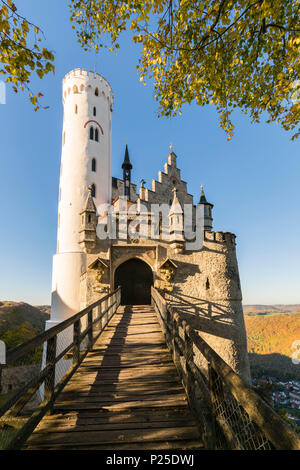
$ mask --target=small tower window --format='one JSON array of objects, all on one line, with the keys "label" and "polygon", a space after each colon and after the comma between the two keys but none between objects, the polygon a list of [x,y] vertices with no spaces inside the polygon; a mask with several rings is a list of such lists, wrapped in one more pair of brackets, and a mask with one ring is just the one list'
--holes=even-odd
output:
[{"label": "small tower window", "polygon": [[63,134],[63,146],[65,144],[66,136],[65,131]]},{"label": "small tower window", "polygon": [[91,223],[91,216],[92,215],[88,214],[88,223]]},{"label": "small tower window", "polygon": [[75,84],[73,87],[73,93],[78,93],[78,88]]},{"label": "small tower window", "polygon": [[96,116],[96,107],[93,107],[93,116]]},{"label": "small tower window", "polygon": [[95,91],[95,96],[98,96],[99,94],[98,88],[96,88]]},{"label": "small tower window", "polygon": [[75,108],[75,114],[79,113],[78,112],[78,106],[76,103]]},{"label": "small tower window", "polygon": [[94,140],[94,129],[91,125],[90,130],[90,139],[93,140]]},{"label": "small tower window", "polygon": [[98,143],[99,139],[99,132],[97,128],[95,130],[95,141],[97,141]]},{"label": "small tower window", "polygon": [[80,87],[80,91],[83,92],[84,91],[84,87],[83,83]]},{"label": "small tower window", "polygon": [[210,289],[210,283],[208,277],[206,280],[206,288],[207,290]]},{"label": "small tower window", "polygon": [[96,188],[95,184],[92,184],[92,192],[91,190],[92,197],[96,197]]},{"label": "small tower window", "polygon": [[92,162],[91,168],[93,172],[96,172],[96,159],[94,158],[93,157]]}]

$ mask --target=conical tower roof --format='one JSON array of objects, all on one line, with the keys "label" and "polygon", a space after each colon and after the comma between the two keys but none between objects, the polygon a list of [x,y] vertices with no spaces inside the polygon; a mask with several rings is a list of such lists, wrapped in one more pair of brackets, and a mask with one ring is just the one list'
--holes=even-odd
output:
[{"label": "conical tower roof", "polygon": [[208,202],[207,203],[206,197],[204,192],[204,188],[202,184],[201,187],[201,193],[200,197],[199,204],[204,204],[209,205],[213,207],[213,204],[212,204]]},{"label": "conical tower roof", "polygon": [[128,149],[128,145],[126,144],[124,159],[122,166],[122,169],[132,169],[132,165],[130,161]]}]

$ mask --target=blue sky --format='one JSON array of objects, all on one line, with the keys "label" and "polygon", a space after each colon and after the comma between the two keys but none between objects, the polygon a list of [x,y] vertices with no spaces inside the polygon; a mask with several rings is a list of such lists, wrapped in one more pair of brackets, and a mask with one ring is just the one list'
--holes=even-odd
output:
[{"label": "blue sky", "polygon": [[200,108],[195,104],[184,107],[182,116],[169,120],[157,117],[157,105],[154,100],[152,85],[142,86],[136,72],[139,51],[125,35],[117,55],[103,51],[99,54],[83,52],[71,27],[66,0],[15,0],[21,13],[44,30],[46,37],[45,45],[55,53],[56,73],[43,79],[33,78],[31,85],[33,89],[45,93],[44,103],[51,109],[35,113],[25,94],[15,94],[7,86],[7,104],[0,106],[1,144],[0,173],[1,177],[0,194],[1,229],[0,234],[0,299],[30,302],[34,304],[50,303],[52,256],[56,249],[57,203],[58,193],[62,119],[61,82],[66,73],[77,67],[97,69],[111,84],[115,96],[113,120],[113,175],[121,178],[121,165],[127,140],[133,168],[133,182],[139,183],[143,177],[149,187],[166,160],[171,141],[178,157],[177,161],[189,191],[198,203],[201,183],[205,186],[206,196],[214,205],[214,226],[216,230],[231,231],[237,235],[237,250],[244,303],[300,303],[300,219],[299,215],[300,195],[299,175],[300,171],[300,141],[290,142],[291,135],[275,124],[251,124],[249,118],[238,112],[234,113],[235,135],[229,143],[224,133],[218,126],[217,115],[212,107]]}]

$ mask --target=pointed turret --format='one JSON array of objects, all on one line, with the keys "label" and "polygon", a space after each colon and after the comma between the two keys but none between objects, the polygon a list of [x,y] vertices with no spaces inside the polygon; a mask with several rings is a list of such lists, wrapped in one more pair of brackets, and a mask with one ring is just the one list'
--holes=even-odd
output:
[{"label": "pointed turret", "polygon": [[201,185],[201,192],[199,204],[204,206],[204,230],[212,230],[212,224],[213,220],[212,215],[212,209],[214,205],[208,202],[207,202],[205,194],[203,185]]},{"label": "pointed turret", "polygon": [[97,216],[97,212],[93,197],[92,195],[93,187],[89,185],[88,190],[88,195],[82,211],[80,214],[81,218],[81,228],[79,234],[79,242],[82,248],[87,252],[94,248],[96,244],[96,238]]},{"label": "pointed turret", "polygon": [[125,154],[124,159],[122,166],[123,171],[124,189],[124,195],[129,197],[130,200],[130,193],[131,173],[132,165],[129,157],[128,146],[126,142]]},{"label": "pointed turret", "polygon": [[179,200],[177,194],[177,190],[175,186],[172,191],[173,191],[173,201],[169,213],[170,234],[171,244],[171,248],[175,249],[175,252],[178,253],[183,250],[184,238],[184,230],[183,211]]}]

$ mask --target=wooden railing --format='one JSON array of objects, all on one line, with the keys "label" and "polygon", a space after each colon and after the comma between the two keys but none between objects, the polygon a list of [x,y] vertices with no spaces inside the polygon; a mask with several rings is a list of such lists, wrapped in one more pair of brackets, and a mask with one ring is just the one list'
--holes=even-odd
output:
[{"label": "wooden railing", "polygon": [[222,358],[202,339],[196,331],[180,318],[180,312],[168,304],[162,296],[156,289],[152,287],[152,303],[157,313],[175,364],[184,384],[190,405],[193,409],[203,429],[203,437],[206,443],[206,447],[212,449],[230,449],[249,450],[268,449],[291,450],[300,450],[300,439],[270,406],[253,390],[247,386],[244,382]]},{"label": "wooden railing", "polygon": [[[55,399],[68,382],[87,354],[92,348],[95,342],[120,305],[121,292],[119,288],[66,320],[40,334],[29,341],[7,352],[6,365],[11,365],[38,348],[44,347],[44,366],[39,374],[13,395],[0,409],[0,436],[2,440],[2,448],[9,449],[20,449],[42,418],[53,406]],[[13,417],[19,416],[24,407],[39,389],[43,396],[43,401],[15,434],[11,440],[3,443],[4,437],[10,433],[1,432],[1,426],[5,430],[5,424],[10,423]]]}]

